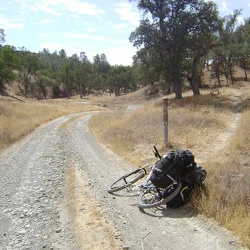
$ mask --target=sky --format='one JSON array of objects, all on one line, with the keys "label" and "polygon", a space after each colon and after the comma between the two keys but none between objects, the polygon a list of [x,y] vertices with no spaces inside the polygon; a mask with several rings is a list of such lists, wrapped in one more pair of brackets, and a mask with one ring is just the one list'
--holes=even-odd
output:
[{"label": "sky", "polygon": [[[110,65],[132,65],[132,58],[136,53],[136,49],[129,41],[129,36],[139,25],[139,21],[142,17],[136,6],[136,2],[131,2],[128,0],[0,0],[0,28],[4,29],[5,37],[5,44],[14,46],[18,49],[23,47],[32,52],[38,52],[43,50],[43,48],[48,49],[50,53],[64,49],[68,57],[76,54],[79,56],[84,51],[90,61],[98,54],[105,54]],[[218,5],[221,17],[230,14],[236,9],[242,9],[241,20],[250,17],[250,0],[214,0]]]}]

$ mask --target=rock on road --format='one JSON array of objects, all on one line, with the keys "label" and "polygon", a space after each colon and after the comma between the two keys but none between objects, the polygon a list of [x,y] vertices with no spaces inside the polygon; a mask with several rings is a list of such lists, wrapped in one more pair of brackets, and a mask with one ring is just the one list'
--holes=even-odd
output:
[{"label": "rock on road", "polygon": [[[162,207],[155,209],[140,211],[136,204],[136,196],[124,197],[109,195],[106,190],[109,184],[122,174],[131,170],[132,166],[98,143],[89,132],[87,125],[92,113],[86,113],[81,115],[70,115],[59,118],[41,127],[21,141],[1,153],[0,158],[0,250],[47,249],[65,249],[69,250],[88,249],[110,249],[109,241],[114,241],[113,249],[150,250],[155,249],[209,249],[213,250],[244,249],[238,243],[235,237],[212,221],[194,214],[189,206],[173,210]],[[83,219],[79,222],[78,216],[88,215],[88,206],[91,202],[102,211],[97,216],[103,216],[105,220],[114,230],[115,235],[105,236],[99,247],[86,242],[88,232],[88,240],[91,239],[89,224]],[[77,207],[77,202],[69,191],[70,181],[76,180],[68,178],[72,170],[81,172],[84,184],[78,187],[78,192],[82,194],[80,207]],[[102,224],[99,233],[101,234],[111,229]],[[87,194],[91,194],[96,201],[89,200]],[[102,237],[94,236],[92,241],[98,241]],[[91,219],[95,221],[94,215],[89,215]],[[69,195],[72,205],[68,205]],[[82,235],[78,234],[82,229]]]}]

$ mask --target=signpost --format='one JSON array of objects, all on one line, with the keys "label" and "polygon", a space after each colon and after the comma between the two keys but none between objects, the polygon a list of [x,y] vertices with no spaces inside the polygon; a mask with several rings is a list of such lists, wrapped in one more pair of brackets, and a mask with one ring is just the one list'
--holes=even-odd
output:
[{"label": "signpost", "polygon": [[164,140],[164,144],[165,146],[168,141],[168,99],[169,98],[165,97],[163,99],[163,132]]}]

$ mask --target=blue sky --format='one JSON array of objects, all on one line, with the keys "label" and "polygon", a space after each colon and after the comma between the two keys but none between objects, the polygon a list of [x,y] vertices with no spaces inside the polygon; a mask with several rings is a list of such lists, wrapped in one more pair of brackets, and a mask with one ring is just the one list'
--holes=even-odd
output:
[{"label": "blue sky", "polygon": [[[127,0],[0,0],[0,28],[5,29],[5,43],[19,48],[23,46],[31,52],[38,52],[45,48],[52,52],[64,49],[69,57],[75,53],[85,52],[91,62],[94,55],[104,53],[108,61],[111,65],[131,65],[132,61],[132,56],[137,52],[128,39],[130,34],[138,26],[141,15],[138,11],[135,3],[132,3]],[[243,9],[242,18],[250,17],[250,0],[216,0],[220,11],[221,16],[229,15],[235,9]]]}]

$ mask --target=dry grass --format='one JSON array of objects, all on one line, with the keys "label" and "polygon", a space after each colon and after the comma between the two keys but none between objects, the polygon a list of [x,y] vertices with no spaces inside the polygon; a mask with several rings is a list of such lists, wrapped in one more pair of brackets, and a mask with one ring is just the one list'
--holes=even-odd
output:
[{"label": "dry grass", "polygon": [[66,187],[67,187],[65,199],[66,204],[70,217],[70,224],[71,226],[80,249],[104,250],[115,249],[122,249],[120,240],[115,238],[115,231],[112,225],[109,224],[97,203],[94,196],[85,180],[88,179],[82,174],[84,174],[73,162],[69,161],[67,173],[66,178]]},{"label": "dry grass", "polygon": [[201,200],[196,200],[195,204],[198,208],[201,211],[208,216],[214,218],[229,229],[237,234],[242,240],[246,246],[250,247],[250,173],[249,169],[250,167],[249,163],[250,157],[250,142],[249,144],[250,132],[249,128],[250,120],[250,110],[245,109],[242,114],[240,123],[237,132],[231,142],[222,151],[217,154],[215,159],[211,159],[205,166],[209,174],[206,182],[208,193],[207,195],[203,195]]},{"label": "dry grass", "polygon": [[[92,118],[90,122],[90,127],[95,135],[104,143],[108,145],[113,150],[126,157],[136,164],[142,164],[138,159],[138,154],[142,160],[151,152],[153,143],[157,143],[160,148],[165,151],[162,139],[163,135],[162,102],[161,97],[159,100],[148,102],[143,108],[131,113],[127,111],[115,111],[107,113],[103,113]],[[180,101],[170,102],[169,109],[169,141],[167,150],[174,148],[191,148],[195,153],[200,151],[201,147],[205,148],[210,146],[207,142],[215,142],[218,133],[227,125],[231,113],[227,110],[212,104],[209,104],[207,100],[212,97],[205,95],[196,97],[187,97]]]},{"label": "dry grass", "polygon": [[[226,160],[218,158],[217,159],[216,163],[212,162],[208,163],[205,167],[209,170],[209,174],[206,183],[208,194],[203,194],[202,199],[195,199],[194,203],[198,209],[200,211],[209,217],[215,218],[219,222],[227,228],[234,232],[244,242],[246,246],[250,247],[250,199],[249,182],[250,176],[248,163],[241,165],[241,157],[235,151],[229,149],[227,154],[231,153],[230,158]],[[224,157],[228,157],[226,155],[224,152]],[[249,162],[249,155],[248,160]]]},{"label": "dry grass", "polygon": [[[246,84],[241,92],[239,86],[222,88],[219,95],[213,96],[207,91],[200,96],[194,97],[187,93],[182,100],[178,101],[169,100],[169,141],[167,147],[163,147],[162,139],[163,135],[162,106],[162,99],[147,102],[145,107],[134,112],[122,111],[115,111],[98,115],[92,118],[89,125],[91,130],[103,143],[116,152],[138,166],[144,164],[144,160],[154,162],[152,151],[152,145],[157,142],[162,152],[178,148],[188,148],[195,154],[197,161],[201,160],[208,173],[206,182],[207,194],[194,195],[193,204],[198,211],[216,220],[236,234],[246,246],[250,247],[250,177],[249,164],[250,154],[249,135],[250,113],[249,104],[250,88]],[[241,110],[240,120],[237,112],[239,106],[239,99]]]},{"label": "dry grass", "polygon": [[80,101],[76,102],[75,100],[45,101],[37,101],[29,100],[26,102],[22,102],[12,99],[8,98],[0,97],[0,149],[2,149],[33,131],[37,127],[43,124],[60,116],[65,115],[71,113],[83,112],[84,111],[101,110],[101,107],[96,106],[92,105],[85,105]]}]

